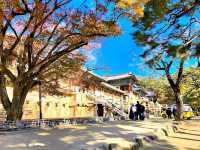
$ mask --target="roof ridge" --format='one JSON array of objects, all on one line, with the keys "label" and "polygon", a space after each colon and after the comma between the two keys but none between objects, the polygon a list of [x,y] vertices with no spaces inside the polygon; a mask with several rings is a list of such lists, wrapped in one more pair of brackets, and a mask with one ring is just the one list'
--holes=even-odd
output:
[{"label": "roof ridge", "polygon": [[102,77],[112,77],[125,75],[133,75],[133,73],[132,72],[128,72],[128,73],[119,74],[113,75],[106,75]]}]

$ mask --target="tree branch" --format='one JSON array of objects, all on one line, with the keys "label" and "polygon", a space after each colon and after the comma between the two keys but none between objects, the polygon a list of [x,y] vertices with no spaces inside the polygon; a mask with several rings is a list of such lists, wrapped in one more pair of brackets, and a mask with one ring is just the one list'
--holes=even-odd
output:
[{"label": "tree branch", "polygon": [[6,25],[7,23],[9,27],[10,26],[11,29],[14,33],[17,39],[19,38],[16,31],[13,27],[10,21],[10,19],[9,21],[5,15],[4,17],[6,21]]},{"label": "tree branch", "polygon": [[39,50],[35,57],[33,61],[33,65],[35,65],[37,61],[39,58],[39,57],[41,54],[45,49],[46,47],[47,49],[48,44],[49,46],[50,40],[51,40],[53,36],[56,31],[56,29],[57,29],[59,25],[67,15],[66,15],[62,17],[54,27],[53,30],[47,40],[43,47]]},{"label": "tree branch", "polygon": [[168,65],[167,62],[166,62],[162,59],[161,58],[161,63],[162,63],[165,69],[164,68],[165,74],[169,83],[173,90],[175,90],[175,86],[176,86],[173,79],[172,80],[172,76],[170,74],[170,68],[173,62],[173,61],[172,59]]},{"label": "tree branch", "polygon": [[25,9],[27,12],[31,12],[31,11],[28,6],[27,2],[24,0],[22,0],[22,2],[24,5]]},{"label": "tree branch", "polygon": [[10,54],[12,53],[13,49],[17,48],[16,47],[19,43],[23,35],[28,28],[28,27],[30,24],[33,18],[33,16],[30,16],[29,20],[28,21],[24,27],[22,31],[19,35],[17,39],[16,39],[14,43],[10,48],[6,49],[5,50],[6,54],[5,52],[5,57],[6,57]]},{"label": "tree branch", "polygon": [[164,72],[165,68],[156,68],[156,70],[163,70]]},{"label": "tree branch", "polygon": [[178,87],[182,79],[183,74],[183,70],[184,60],[181,60],[179,67],[179,68],[177,79],[176,84]]},{"label": "tree branch", "polygon": [[167,63],[167,68],[170,68],[173,63],[173,61],[172,59],[169,63],[168,65]]},{"label": "tree branch", "polygon": [[0,66],[1,70],[2,68],[2,72],[4,72],[11,80],[13,83],[16,79],[16,77],[10,70],[3,66]]},{"label": "tree branch", "polygon": [[83,46],[88,44],[88,42],[82,41],[80,42],[70,46],[69,47],[64,49],[60,51],[59,51],[53,55],[45,59],[38,64],[32,68],[27,72],[27,76],[30,76],[34,78],[35,77],[47,67],[57,60],[58,59],[64,55],[68,54],[77,49]]}]

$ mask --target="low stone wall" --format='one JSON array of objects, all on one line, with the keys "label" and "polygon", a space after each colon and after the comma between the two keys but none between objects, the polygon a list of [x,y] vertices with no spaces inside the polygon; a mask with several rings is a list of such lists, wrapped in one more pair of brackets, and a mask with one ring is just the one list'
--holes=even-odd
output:
[{"label": "low stone wall", "polygon": [[22,129],[32,128],[49,127],[47,128],[52,127],[50,128],[56,127],[60,125],[64,125],[79,124],[92,124],[97,123],[97,122],[96,118],[71,118],[67,119],[59,119],[49,120],[45,119],[41,120],[24,120],[19,122],[9,121],[1,121],[0,124],[0,131],[10,131]]}]

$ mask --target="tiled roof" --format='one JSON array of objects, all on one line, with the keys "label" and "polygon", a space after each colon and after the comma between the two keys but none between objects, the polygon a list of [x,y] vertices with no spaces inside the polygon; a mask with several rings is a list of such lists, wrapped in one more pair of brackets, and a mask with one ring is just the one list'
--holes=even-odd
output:
[{"label": "tiled roof", "polygon": [[116,87],[109,84],[105,82],[101,82],[101,85],[106,87],[112,90],[119,92],[123,94],[127,94],[127,93],[123,91],[118,88],[116,88]]},{"label": "tiled roof", "polygon": [[101,76],[91,71],[86,69],[87,68],[80,68],[85,72],[87,72],[93,76],[103,81],[105,81],[105,79]]},{"label": "tiled roof", "polygon": [[106,83],[111,80],[115,80],[127,78],[131,78],[130,77],[134,79],[135,80],[137,80],[137,78],[131,73],[121,75],[111,76],[104,77],[96,74],[95,73],[84,68],[81,69],[86,72],[87,72],[93,76],[97,78],[101,81],[101,85],[115,91],[125,94],[127,94],[127,93],[114,86],[110,85],[112,84]]},{"label": "tiled roof", "polygon": [[98,75],[91,71],[89,71],[87,72],[99,79],[103,81],[104,81],[106,80],[102,77]]},{"label": "tiled roof", "polygon": [[131,73],[127,73],[127,74],[118,75],[112,76],[107,76],[103,77],[104,79],[108,81],[115,80],[123,79],[128,78],[134,78],[132,79],[137,80],[137,78],[135,77],[136,76]]}]

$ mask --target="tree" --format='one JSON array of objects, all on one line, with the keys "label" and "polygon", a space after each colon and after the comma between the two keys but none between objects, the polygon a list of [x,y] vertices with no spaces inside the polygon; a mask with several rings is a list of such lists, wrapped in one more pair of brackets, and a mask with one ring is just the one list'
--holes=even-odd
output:
[{"label": "tree", "polygon": [[[103,15],[106,11],[106,7],[103,5],[97,4],[96,11],[92,11],[83,4],[77,8],[70,8],[71,0],[49,0],[43,1],[37,0],[33,1],[21,0],[10,0],[8,1],[1,1],[0,6],[0,86],[0,98],[7,114],[7,120],[20,120],[23,114],[22,109],[28,91],[41,82],[42,79],[44,82],[48,74],[51,74],[51,85],[55,74],[58,76],[58,71],[64,63],[69,63],[69,60],[74,60],[75,55],[71,56],[73,51],[78,49],[85,45],[90,41],[102,36],[102,37],[109,36],[118,35],[120,32],[115,21],[105,18],[99,16]],[[6,81],[8,77],[13,87],[13,100],[9,99],[6,88]],[[10,61],[12,62],[12,66],[10,65]]]},{"label": "tree", "polygon": [[199,99],[200,95],[200,69],[198,68],[189,68],[185,70],[183,74],[183,79],[181,83],[181,87],[182,95],[184,103],[188,103],[192,105],[192,106],[199,105],[200,105]]},{"label": "tree", "polygon": [[[56,87],[56,81],[57,77],[67,77],[71,76],[69,71],[65,70],[70,68],[69,66],[78,60],[80,65],[83,62],[74,53],[74,51],[80,49],[91,41],[93,41],[100,37],[115,36],[119,35],[121,32],[118,26],[117,21],[121,16],[134,14],[131,18],[137,18],[137,11],[130,11],[129,7],[123,9],[120,5],[121,0],[98,0],[90,1],[84,0],[78,4],[76,0],[7,0],[5,1],[0,1],[0,81],[0,98],[7,115],[7,120],[20,120],[23,113],[22,109],[28,92],[41,82]],[[8,79],[13,88],[13,97],[11,101],[9,98],[6,88],[8,81]],[[141,2],[137,5],[137,8],[143,7]],[[131,3],[131,8],[134,8]]]},{"label": "tree", "polygon": [[[167,79],[174,93],[175,98],[178,110],[178,120],[182,120],[182,103],[180,85],[182,78],[184,66],[185,62],[192,57],[199,61],[199,29],[194,27],[199,25],[199,15],[197,15],[200,7],[200,1],[198,0],[184,1],[180,0],[176,1],[166,0],[150,0],[145,6],[144,13],[144,17],[136,23],[134,21],[134,26],[138,30],[134,33],[134,37],[138,43],[145,47],[145,52],[141,55],[149,66],[157,70],[164,71]],[[175,67],[177,65],[177,76],[173,78],[172,73]]]},{"label": "tree", "polygon": [[[200,81],[200,72],[199,68],[193,68],[192,67],[185,69],[185,71],[183,73],[183,78],[180,84],[181,97],[182,97],[184,103],[189,104],[190,104],[195,107],[195,105],[199,105]],[[156,94],[159,102],[164,104],[168,103],[169,104],[173,104],[174,102],[174,97],[173,92],[171,88],[166,79],[161,77],[162,78],[144,78],[139,81],[139,84],[145,89],[152,91],[154,91]],[[173,79],[176,78],[177,74],[174,74],[176,75],[172,76]]]},{"label": "tree", "polygon": [[76,74],[78,74],[79,70],[81,70],[84,63],[85,63],[86,59],[85,57],[78,53],[76,53],[69,55],[65,55],[59,59],[57,60],[49,66],[47,71],[46,71],[38,77],[39,83],[41,86],[42,93],[47,94],[62,96],[65,94],[63,90],[62,91],[63,86],[62,83],[67,80],[77,80],[77,78]]},{"label": "tree", "polygon": [[158,102],[162,104],[166,104],[166,103],[170,104],[174,103],[174,97],[173,92],[169,85],[167,80],[164,78],[142,78],[144,79],[140,79],[139,84],[145,89],[149,91],[153,91],[155,94]]}]

